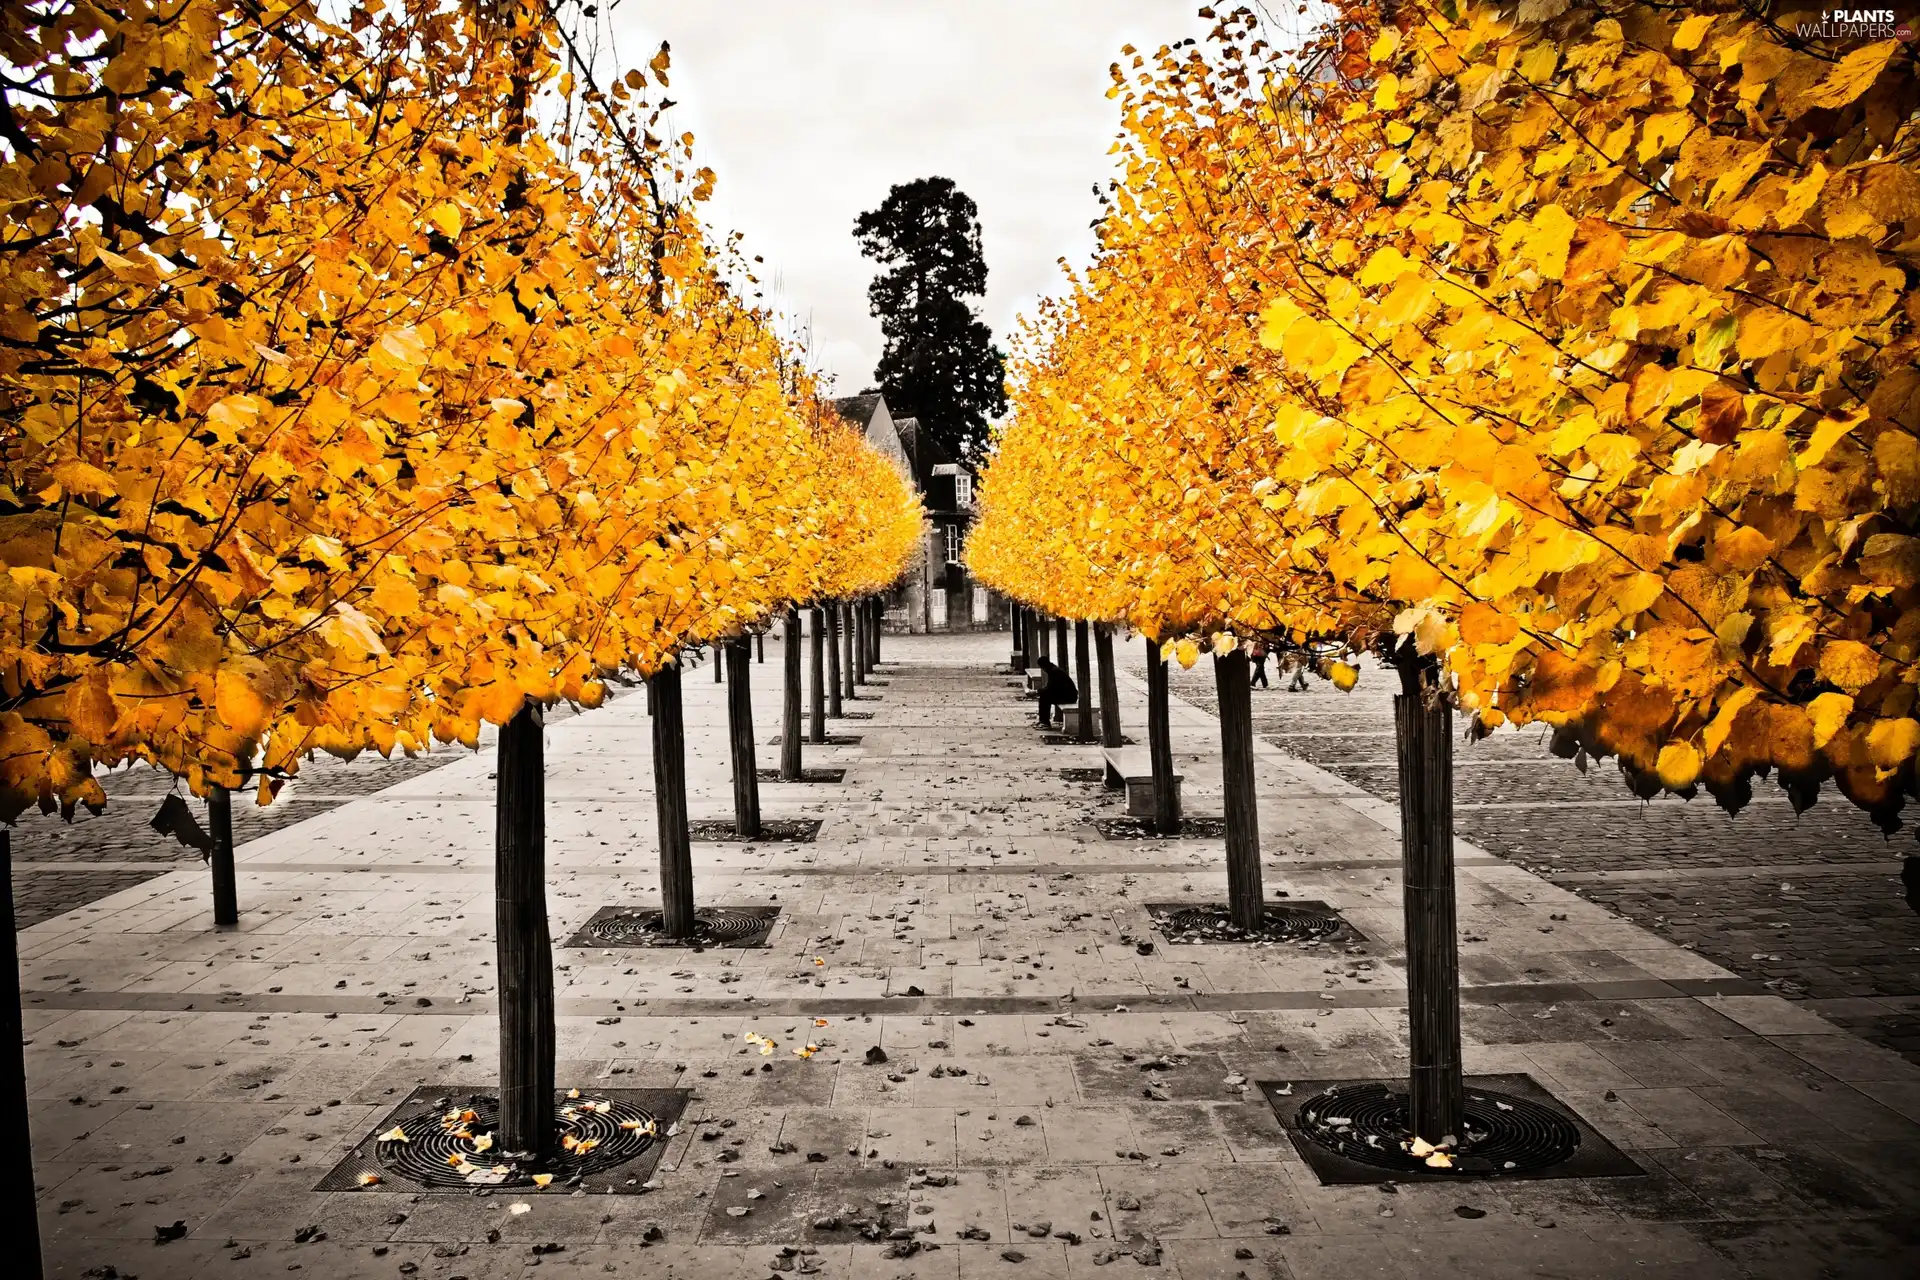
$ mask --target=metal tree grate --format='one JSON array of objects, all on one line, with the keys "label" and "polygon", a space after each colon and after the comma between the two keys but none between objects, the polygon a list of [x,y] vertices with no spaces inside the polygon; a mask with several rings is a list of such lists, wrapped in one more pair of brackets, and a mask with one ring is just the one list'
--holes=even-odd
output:
[{"label": "metal tree grate", "polygon": [[[1043,745],[1058,746],[1101,746],[1101,738],[1097,733],[1089,742],[1082,742],[1076,738],[1057,732],[1042,735]],[[1122,745],[1137,745],[1136,740],[1127,735],[1122,735]]]},{"label": "metal tree grate", "polygon": [[[494,1091],[466,1086],[425,1086],[415,1090],[347,1154],[316,1186],[317,1191],[473,1192],[476,1188],[506,1188],[519,1193],[636,1192],[650,1175],[687,1100],[688,1090],[596,1090],[554,1095],[559,1150],[550,1165],[536,1169],[510,1159],[493,1148],[499,1109]],[[552,1175],[543,1186],[535,1175]],[[386,1136],[398,1132],[405,1140]]]},{"label": "metal tree grate", "polygon": [[[859,735],[827,734],[824,743],[815,743],[808,737],[802,734],[803,745],[856,746],[861,744],[863,738]],[[782,743],[783,735],[777,734],[768,740],[770,745],[778,745]]]},{"label": "metal tree grate", "polygon": [[729,907],[724,906],[696,908],[693,938],[671,938],[662,931],[662,914],[659,910],[608,906],[600,909],[562,945],[567,947],[674,948],[682,947],[763,948],[781,910],[776,906]]},{"label": "metal tree grate", "polygon": [[1304,900],[1297,902],[1264,904],[1264,925],[1258,930],[1247,931],[1234,924],[1226,904],[1150,903],[1147,910],[1168,944],[1197,944],[1246,942],[1365,941],[1365,937],[1324,901]]},{"label": "metal tree grate", "polygon": [[1181,839],[1223,839],[1226,833],[1224,818],[1207,816],[1183,816],[1178,831],[1171,835],[1162,835],[1155,830],[1150,820],[1126,816],[1093,818],[1090,822],[1104,839],[1115,841]]},{"label": "metal tree grate", "polygon": [[690,821],[688,827],[690,839],[698,842],[808,843],[814,841],[822,825],[822,819],[762,819],[759,834],[749,837],[740,835],[732,819],[702,819]]},{"label": "metal tree grate", "polygon": [[1064,768],[1059,771],[1059,775],[1063,781],[1081,783],[1101,783],[1104,779],[1104,768]]},{"label": "metal tree grate", "polygon": [[[847,770],[843,769],[815,768],[803,768],[798,782],[804,784],[838,784],[844,780]],[[784,781],[777,769],[760,769],[755,771],[757,780],[766,783],[776,783]]]},{"label": "metal tree grate", "polygon": [[1379,1182],[1384,1171],[1403,1181],[1440,1181],[1467,1178],[1541,1178],[1631,1176],[1644,1172],[1527,1076],[1470,1077],[1467,1082],[1464,1133],[1447,1154],[1449,1165],[1435,1166],[1413,1153],[1404,1081],[1348,1081],[1300,1086],[1301,1097],[1283,1096],[1272,1082],[1260,1084],[1299,1152],[1325,1184]]}]

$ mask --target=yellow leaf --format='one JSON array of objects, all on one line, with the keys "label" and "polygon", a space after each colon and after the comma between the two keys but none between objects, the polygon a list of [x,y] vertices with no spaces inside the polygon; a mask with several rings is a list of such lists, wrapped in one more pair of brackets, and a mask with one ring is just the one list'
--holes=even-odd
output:
[{"label": "yellow leaf", "polygon": [[1757,696],[1757,690],[1750,686],[1740,688],[1722,702],[1716,714],[1706,727],[1703,736],[1706,755],[1710,757],[1717,754],[1731,732],[1738,714]]},{"label": "yellow leaf", "polygon": [[1803,452],[1794,459],[1795,466],[1804,470],[1818,465],[1825,459],[1835,443],[1866,420],[1867,412],[1863,409],[1851,414],[1833,414],[1823,417],[1815,427]]},{"label": "yellow leaf", "polygon": [[1840,108],[1852,102],[1872,86],[1891,58],[1901,48],[1898,40],[1886,40],[1860,46],[1851,51],[1818,82],[1807,89],[1792,95],[1783,104],[1790,119],[1816,108]]},{"label": "yellow leaf", "polygon": [[1328,675],[1331,683],[1342,692],[1349,691],[1356,685],[1359,672],[1355,667],[1343,662],[1336,661],[1329,664]]},{"label": "yellow leaf", "polygon": [[1669,742],[1660,750],[1656,766],[1657,775],[1662,785],[1670,790],[1680,790],[1694,783],[1698,776],[1702,763],[1701,752],[1687,742]]},{"label": "yellow leaf", "polygon": [[1573,237],[1577,228],[1577,222],[1558,204],[1544,206],[1535,212],[1529,231],[1520,239],[1520,248],[1525,255],[1533,260],[1541,274],[1556,280],[1564,274]]},{"label": "yellow leaf", "polygon": [[1744,359],[1757,360],[1776,353],[1802,346],[1812,339],[1813,328],[1804,320],[1776,307],[1756,307],[1739,314],[1736,344],[1739,355]]},{"label": "yellow leaf", "polygon": [[1851,694],[1857,693],[1879,677],[1879,657],[1872,648],[1857,641],[1828,641],[1822,646],[1816,669],[1819,676]]},{"label": "yellow leaf", "polygon": [[1674,48],[1680,50],[1691,50],[1699,47],[1705,34],[1720,15],[1711,13],[1692,15],[1681,22],[1674,35],[1672,42]]},{"label": "yellow leaf", "polygon": [[1869,758],[1877,766],[1888,769],[1896,768],[1914,755],[1916,748],[1920,746],[1920,721],[1904,717],[1877,719],[1868,730],[1867,743]]},{"label": "yellow leaf", "polygon": [[433,206],[427,213],[428,220],[449,239],[457,238],[462,230],[462,216],[457,206],[450,202],[443,201]]},{"label": "yellow leaf", "polygon": [[256,739],[266,730],[273,710],[243,672],[223,668],[215,679],[215,709],[223,724],[234,733],[245,739]]},{"label": "yellow leaf", "polygon": [[111,738],[119,715],[110,687],[110,673],[105,667],[93,669],[69,687],[62,701],[62,709],[72,733],[94,745],[106,745]]},{"label": "yellow leaf", "polygon": [[1519,621],[1502,614],[1490,605],[1476,601],[1466,605],[1459,616],[1458,627],[1462,640],[1469,644],[1503,644],[1515,638],[1519,631]]},{"label": "yellow leaf", "polygon": [[1397,601],[1412,603],[1423,602],[1441,592],[1447,585],[1441,573],[1428,562],[1412,552],[1403,552],[1394,556],[1389,569],[1388,580],[1388,593]]},{"label": "yellow leaf", "polygon": [[118,489],[114,478],[105,471],[77,459],[69,459],[51,468],[53,476],[67,492],[94,498],[107,498],[117,493]]}]

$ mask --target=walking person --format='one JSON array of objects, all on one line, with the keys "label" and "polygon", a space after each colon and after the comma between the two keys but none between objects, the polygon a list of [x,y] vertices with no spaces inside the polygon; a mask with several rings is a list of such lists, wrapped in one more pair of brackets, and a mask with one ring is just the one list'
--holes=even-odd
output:
[{"label": "walking person", "polygon": [[1269,649],[1263,640],[1255,639],[1251,646],[1251,673],[1249,687],[1270,688],[1266,667],[1269,654]]}]

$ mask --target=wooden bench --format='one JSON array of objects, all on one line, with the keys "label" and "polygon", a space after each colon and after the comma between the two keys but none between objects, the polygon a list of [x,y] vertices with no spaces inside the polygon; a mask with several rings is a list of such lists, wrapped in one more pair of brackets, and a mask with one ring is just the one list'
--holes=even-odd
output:
[{"label": "wooden bench", "polygon": [[[1130,817],[1149,818],[1154,817],[1154,782],[1149,751],[1146,747],[1103,748],[1106,787],[1112,788],[1125,787],[1127,795],[1127,811]],[[1176,813],[1179,809],[1181,792],[1181,775],[1175,774],[1171,777]]]}]

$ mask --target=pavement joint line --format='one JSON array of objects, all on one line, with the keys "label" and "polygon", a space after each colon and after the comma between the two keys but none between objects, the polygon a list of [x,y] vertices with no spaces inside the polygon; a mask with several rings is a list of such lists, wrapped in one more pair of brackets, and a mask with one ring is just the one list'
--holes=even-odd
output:
[{"label": "pavement joint line", "polygon": [[[1693,803],[1675,796],[1662,796],[1649,801],[1633,798],[1607,799],[1543,799],[1539,800],[1455,803],[1454,812],[1479,811],[1509,811],[1538,809],[1655,808],[1679,807]],[[1790,805],[1792,801],[1790,796],[1766,794],[1753,797],[1748,803],[1754,806],[1777,806]]]},{"label": "pavement joint line", "polygon": [[[768,1015],[785,1017],[871,1014],[893,1016],[1085,1015],[1124,1011],[1227,1012],[1275,1010],[1405,1009],[1405,987],[1371,989],[1089,994],[1064,1003],[1060,996],[942,996],[610,997],[559,997],[555,1013],[568,1017],[634,1016],[673,1017]],[[497,1007],[493,997],[416,993],[396,998],[321,994],[199,993],[30,989],[22,991],[23,1004],[33,1008],[78,1011],[181,1013],[187,1012],[380,1014],[435,1017],[495,1015]],[[1548,1005],[1771,994],[1762,984],[1747,979],[1652,979],[1582,982],[1552,982],[1462,986],[1462,1002],[1479,1007],[1509,1004]]]},{"label": "pavement joint line", "polygon": [[197,860],[182,859],[175,861],[102,861],[98,862],[76,861],[15,861],[10,864],[13,873],[42,872],[150,871],[163,872],[183,869],[204,868],[205,864]]},{"label": "pavement joint line", "polygon": [[1788,877],[1863,876],[1900,875],[1903,863],[1876,860],[1849,863],[1777,864],[1747,864],[1727,866],[1705,866],[1678,872],[1670,868],[1652,868],[1575,872],[1544,872],[1554,882],[1591,883],[1753,878],[1762,879],[1780,879]]},{"label": "pavement joint line", "polygon": [[[1020,876],[1090,876],[1196,873],[1218,871],[1225,866],[1223,858],[1205,862],[1149,863],[946,864],[854,866],[768,866],[712,867],[704,874],[725,875],[845,877]],[[265,874],[354,873],[492,875],[493,864],[242,863],[236,865],[237,872]],[[32,862],[12,864],[14,872],[143,871],[201,870],[204,864],[185,860],[172,862]],[[1299,862],[1266,862],[1263,869],[1276,875],[1313,871],[1394,870],[1400,865],[1397,857]],[[549,865],[551,874],[657,876],[657,867],[642,863],[632,864]],[[1456,866],[1508,866],[1505,860],[1489,856],[1456,859]]]}]

